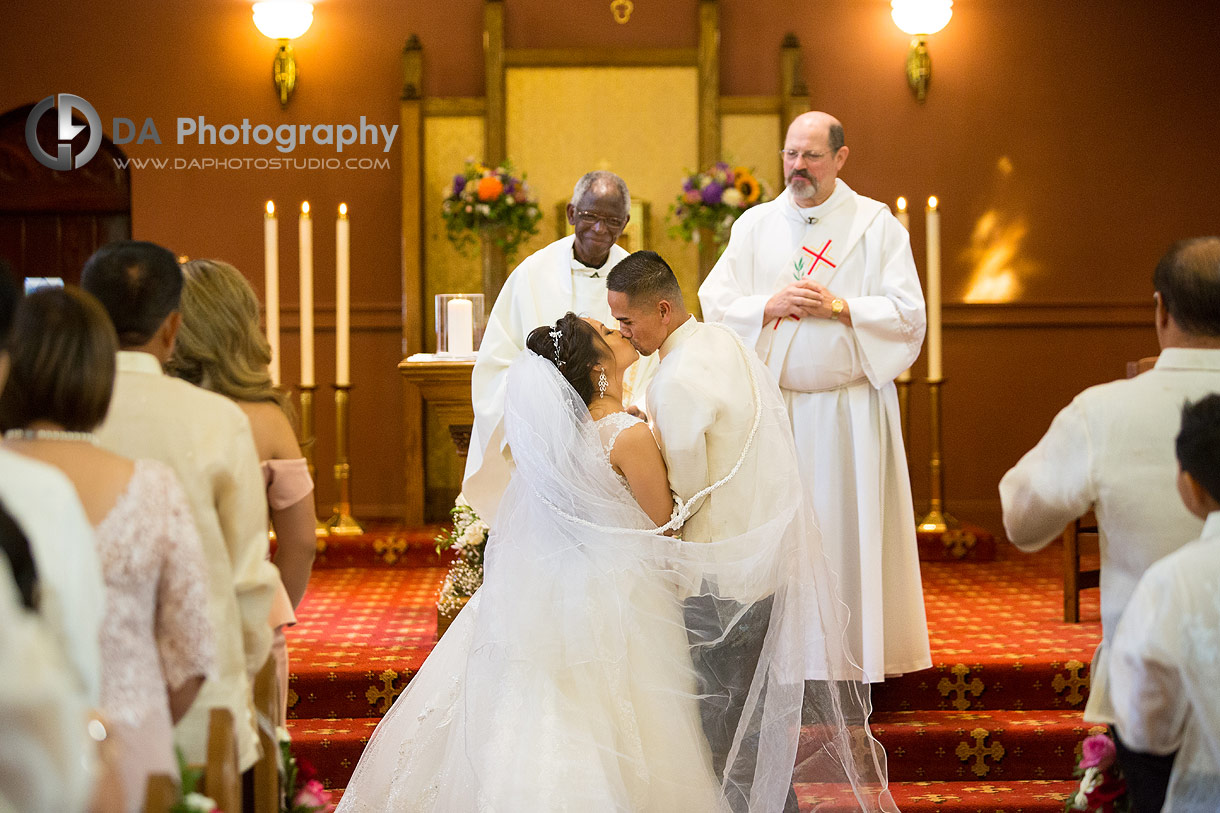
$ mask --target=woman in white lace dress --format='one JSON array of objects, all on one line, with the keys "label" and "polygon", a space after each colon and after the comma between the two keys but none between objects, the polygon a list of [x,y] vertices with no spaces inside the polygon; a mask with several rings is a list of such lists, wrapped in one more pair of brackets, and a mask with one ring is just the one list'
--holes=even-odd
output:
[{"label": "woman in white lace dress", "polygon": [[106,811],[141,811],[149,774],[177,775],[171,727],[190,707],[215,656],[207,610],[207,575],[200,541],[183,491],[172,469],[154,460],[130,460],[97,447],[91,433],[106,415],[113,387],[117,339],[105,311],[88,293],[70,288],[39,290],[20,303],[7,349],[11,374],[0,399],[0,418],[6,448],[58,467],[73,482],[94,532],[106,590],[106,610],[100,633],[102,660],[101,711],[109,730],[107,756],[113,776],[104,776],[98,785],[96,809]]}]

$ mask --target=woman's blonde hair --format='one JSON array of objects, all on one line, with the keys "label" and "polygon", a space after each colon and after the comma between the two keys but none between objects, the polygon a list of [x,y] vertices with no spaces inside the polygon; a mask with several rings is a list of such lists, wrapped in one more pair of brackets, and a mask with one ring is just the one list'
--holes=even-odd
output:
[{"label": "woman's blonde hair", "polygon": [[217,260],[191,260],[181,265],[184,278],[180,307],[182,325],[177,337],[173,354],[167,365],[170,374],[237,401],[276,402],[292,421],[293,415],[287,394],[273,386],[268,366],[271,360],[270,345],[259,327],[259,302],[249,283],[233,265]]}]

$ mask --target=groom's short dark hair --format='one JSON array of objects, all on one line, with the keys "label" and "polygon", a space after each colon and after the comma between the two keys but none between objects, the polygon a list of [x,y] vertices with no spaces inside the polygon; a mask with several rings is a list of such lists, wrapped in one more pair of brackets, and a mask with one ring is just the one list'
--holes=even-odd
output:
[{"label": "groom's short dark hair", "polygon": [[682,302],[682,291],[672,269],[657,252],[643,250],[634,252],[617,264],[607,275],[607,290],[626,294],[630,302],[634,303],[642,301],[655,302],[665,299],[672,301]]}]

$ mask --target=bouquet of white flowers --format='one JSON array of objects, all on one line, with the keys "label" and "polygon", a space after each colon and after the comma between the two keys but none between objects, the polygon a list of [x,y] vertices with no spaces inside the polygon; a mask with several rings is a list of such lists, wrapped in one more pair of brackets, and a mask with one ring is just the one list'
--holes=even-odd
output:
[{"label": "bouquet of white flowers", "polygon": [[451,513],[453,529],[436,537],[436,552],[441,555],[446,549],[456,551],[456,557],[450,567],[438,596],[438,635],[443,633],[442,619],[451,620],[482,583],[484,554],[489,531],[488,525],[480,519],[460,494]]}]

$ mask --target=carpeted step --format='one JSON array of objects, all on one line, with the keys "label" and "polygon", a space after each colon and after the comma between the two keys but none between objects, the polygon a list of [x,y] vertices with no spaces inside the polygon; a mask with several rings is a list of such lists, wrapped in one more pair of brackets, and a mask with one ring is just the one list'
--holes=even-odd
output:
[{"label": "carpeted step", "polygon": [[317,553],[314,564],[315,570],[338,568],[397,568],[432,567],[448,563],[452,557],[448,552],[438,555],[435,549],[435,538],[450,527],[444,523],[409,529],[391,525],[372,523],[362,535],[320,537],[317,542]]},{"label": "carpeted step", "polygon": [[[887,680],[884,684],[873,687],[872,699],[875,712],[920,710],[953,711],[975,711],[1005,709],[1022,710],[1083,710],[1087,698],[1090,672],[1090,651],[1083,647],[1072,652],[1065,651],[1023,654],[1005,657],[992,655],[960,662],[949,661],[936,664],[933,668]],[[1015,633],[1010,641],[1021,642],[1021,637]]]},{"label": "carpeted step", "polygon": [[341,788],[347,785],[364,748],[380,720],[376,718],[316,719],[297,719],[288,721],[288,728],[292,737],[294,754],[299,761],[306,760],[312,765],[328,789]]},{"label": "carpeted step", "polygon": [[[1078,782],[1069,780],[1037,780],[993,781],[959,781],[955,782],[933,781],[905,783],[891,782],[890,791],[899,809],[905,813],[1050,813],[1062,813],[1065,798],[1077,789]],[[801,811],[821,813],[856,813],[860,808],[846,791],[828,791],[822,787],[810,784],[797,784],[796,789]]]},{"label": "carpeted step", "polygon": [[872,732],[887,750],[890,781],[909,782],[932,780],[997,781],[1008,779],[1070,779],[1079,758],[1080,743],[1094,729],[1081,720],[1079,712],[1050,710],[977,712],[935,711],[920,710],[912,712],[885,712],[872,715]]}]

